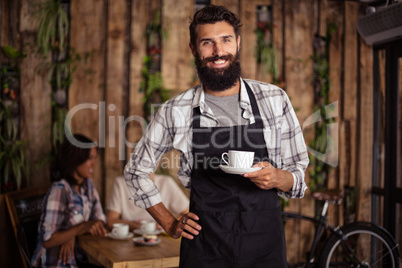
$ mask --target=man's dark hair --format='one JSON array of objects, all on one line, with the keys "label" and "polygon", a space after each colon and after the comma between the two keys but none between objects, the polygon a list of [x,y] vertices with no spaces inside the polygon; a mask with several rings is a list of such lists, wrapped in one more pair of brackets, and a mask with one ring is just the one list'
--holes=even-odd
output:
[{"label": "man's dark hair", "polygon": [[[77,182],[73,175],[77,167],[82,164],[89,159],[90,155],[91,147],[85,146],[88,148],[81,148],[73,144],[65,137],[63,142],[58,149],[58,153],[52,167],[52,181],[56,181],[61,179],[65,179],[70,185],[76,185]],[[72,138],[81,143],[94,144],[92,140],[85,136],[81,134],[73,134]]]},{"label": "man's dark hair", "polygon": [[239,29],[242,25],[238,17],[233,13],[223,6],[209,5],[199,10],[194,14],[193,18],[189,27],[190,33],[190,41],[193,46],[196,47],[196,26],[202,24],[215,24],[213,23],[224,21],[228,23],[233,27],[236,37],[239,36]]}]

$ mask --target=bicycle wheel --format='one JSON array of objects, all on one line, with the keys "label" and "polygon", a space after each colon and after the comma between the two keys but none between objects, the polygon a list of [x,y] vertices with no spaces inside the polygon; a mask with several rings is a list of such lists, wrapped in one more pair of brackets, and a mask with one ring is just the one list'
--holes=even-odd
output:
[{"label": "bicycle wheel", "polygon": [[369,223],[355,223],[350,225],[342,227],[343,238],[340,238],[338,234],[333,234],[325,245],[321,254],[319,267],[323,267],[327,268],[331,267],[377,267],[398,268],[399,264],[398,255],[399,257],[398,246],[388,234],[383,230]]}]

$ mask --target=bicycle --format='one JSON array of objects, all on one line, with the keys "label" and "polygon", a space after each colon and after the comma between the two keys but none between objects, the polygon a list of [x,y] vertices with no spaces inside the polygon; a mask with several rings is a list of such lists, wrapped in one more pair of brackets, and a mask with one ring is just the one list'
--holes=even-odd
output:
[{"label": "bicycle", "polygon": [[[282,217],[284,220],[295,219],[306,220],[315,223],[315,233],[313,241],[305,263],[297,264],[297,266],[292,266],[288,264],[288,268],[297,267],[317,267],[321,268],[338,267],[376,267],[399,268],[399,246],[387,230],[373,223],[367,222],[355,222],[342,226],[332,227],[327,224],[327,212],[329,204],[340,204],[343,197],[341,192],[337,190],[330,190],[323,192],[317,192],[312,195],[315,199],[324,202],[320,216],[315,218],[292,212],[282,212]],[[326,230],[332,234],[324,244],[321,251],[317,250],[317,246],[320,240],[324,235]]]}]

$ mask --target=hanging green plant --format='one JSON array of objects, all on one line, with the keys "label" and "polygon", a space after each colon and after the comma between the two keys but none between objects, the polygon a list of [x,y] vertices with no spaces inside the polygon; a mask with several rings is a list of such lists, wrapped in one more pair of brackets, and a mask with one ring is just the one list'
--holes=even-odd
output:
[{"label": "hanging green plant", "polygon": [[164,88],[163,83],[161,72],[150,73],[149,70],[151,67],[152,62],[149,56],[146,56],[144,59],[142,73],[143,80],[141,84],[140,92],[144,93],[143,101],[144,103],[144,114],[146,119],[149,120],[152,113],[153,105],[162,103],[168,100],[170,96],[169,94],[170,92],[168,89]]},{"label": "hanging green plant", "polygon": [[[38,70],[46,73],[50,84],[52,88],[52,123],[51,127],[52,139],[52,154],[54,155],[57,149],[62,142],[65,135],[64,130],[64,123],[66,118],[68,106],[67,99],[68,93],[68,89],[73,80],[73,76],[77,68],[78,64],[87,63],[88,59],[92,57],[95,53],[94,51],[83,53],[83,55],[76,53],[75,49],[70,46],[68,42],[69,30],[68,5],[59,0],[47,0],[41,5],[37,14],[40,21],[37,36],[37,42],[39,53],[43,56],[44,60],[39,66]],[[93,75],[93,70],[84,67],[85,74],[89,76]],[[51,59],[48,61],[48,54],[51,54]]]},{"label": "hanging green plant", "polygon": [[18,50],[11,46],[3,46],[2,49],[9,61],[7,66],[3,65],[0,71],[1,90],[0,109],[0,193],[17,190],[28,184],[30,164],[24,153],[28,150],[28,141],[20,139],[19,130],[19,126],[20,104],[19,100],[20,92],[20,64],[22,59],[26,57],[22,50]]},{"label": "hanging green plant", "polygon": [[29,172],[30,166],[28,159],[25,156],[25,151],[27,147],[27,141],[18,139],[18,128],[15,122],[13,114],[13,107],[17,103],[14,101],[7,103],[0,98],[0,172],[0,192],[5,192],[21,188],[22,183],[24,176],[27,180]]},{"label": "hanging green plant", "polygon": [[75,70],[74,65],[79,57],[70,47],[68,43],[69,28],[68,7],[63,4],[61,0],[46,0],[40,7],[37,14],[39,20],[39,26],[36,38],[39,53],[43,56],[43,61],[38,67],[38,71],[46,73],[52,89],[51,100],[52,109],[51,120],[51,131],[52,151],[40,161],[39,165],[44,165],[53,159],[55,154],[57,153],[57,149],[64,139],[64,128],[63,128],[68,106],[67,102],[68,88],[72,81],[72,76]]},{"label": "hanging green plant", "polygon": [[20,66],[21,60],[27,56],[27,55],[22,52],[24,51],[18,50],[11,46],[3,46],[2,50],[6,56],[10,60],[8,65],[3,65],[0,71],[1,91],[1,95],[4,100],[11,100],[16,102],[17,110],[18,106],[17,95],[19,94],[20,86]]},{"label": "hanging green plant", "polygon": [[7,58],[8,57],[16,66],[23,58],[27,57],[27,56],[23,51],[15,49],[15,48],[11,46],[6,45],[2,47],[2,49]]},{"label": "hanging green plant", "polygon": [[[327,116],[328,107],[330,101],[329,97],[331,85],[330,76],[329,53],[329,46],[331,38],[331,33],[337,29],[331,25],[327,25],[327,32],[325,37],[316,35],[314,42],[314,55],[312,56],[314,77],[313,75],[314,101],[315,105],[314,112],[319,111],[321,120],[314,123],[314,139],[309,142],[309,147],[315,151],[322,154],[327,154],[333,151],[335,144],[329,132],[328,134],[329,125],[333,123],[335,119],[331,117]],[[324,161],[324,159],[318,159],[315,155],[309,154],[311,170],[310,168],[310,182],[309,182],[311,191],[323,190],[327,188],[328,177],[331,172],[333,167]]]},{"label": "hanging green plant", "polygon": [[269,72],[272,76],[273,81],[271,82],[274,84],[278,84],[281,82],[280,79],[278,61],[279,57],[279,53],[274,44],[272,35],[273,25],[269,22],[258,22],[257,27],[254,32],[257,38],[257,42],[255,50],[255,54],[257,61],[257,63],[261,65],[261,67],[263,74],[268,74]]},{"label": "hanging green plant", "polygon": [[66,117],[68,111],[66,109],[62,108],[55,104],[53,104],[54,108],[54,113],[55,117],[52,126],[52,134],[53,132],[52,139],[52,144],[56,149],[56,146],[62,143],[65,135],[69,133],[65,133],[64,125]]},{"label": "hanging green plant", "polygon": [[50,51],[56,49],[62,52],[65,48],[67,42],[66,37],[68,36],[69,28],[69,22],[68,17],[62,5],[61,0],[46,0],[41,6],[38,12],[38,16],[41,18],[40,21],[37,36],[37,44],[39,48],[40,53],[46,56]]},{"label": "hanging green plant", "polygon": [[140,92],[144,93],[143,101],[144,103],[144,116],[148,122],[151,118],[153,112],[156,112],[153,109],[155,105],[162,103],[168,100],[170,96],[170,90],[164,88],[162,76],[160,69],[160,56],[162,51],[161,46],[162,44],[161,39],[167,39],[167,34],[161,24],[160,11],[157,11],[154,16],[154,20],[147,24],[144,34],[147,45],[146,55],[143,60],[142,77],[143,78],[140,85]]},{"label": "hanging green plant", "polygon": [[[160,10],[156,11],[154,16],[153,21],[152,21],[146,25],[146,29],[145,30],[144,35],[147,40],[148,54],[160,53],[160,41],[162,40],[166,40],[168,39],[168,35],[166,30],[162,27],[161,21]],[[149,51],[153,49],[156,49],[156,51]]]}]

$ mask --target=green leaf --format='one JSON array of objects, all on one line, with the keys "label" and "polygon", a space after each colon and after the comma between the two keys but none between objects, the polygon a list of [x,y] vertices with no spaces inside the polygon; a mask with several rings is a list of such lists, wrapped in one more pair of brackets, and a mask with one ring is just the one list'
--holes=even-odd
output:
[{"label": "green leaf", "polygon": [[27,57],[20,51],[11,46],[6,45],[2,47],[3,51],[8,58],[13,59],[19,59]]}]

